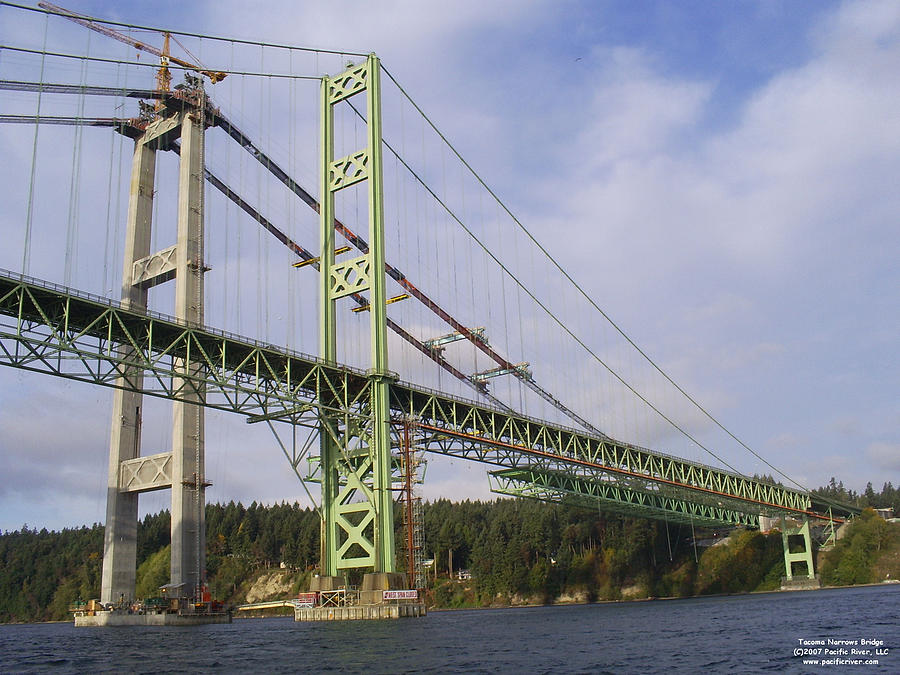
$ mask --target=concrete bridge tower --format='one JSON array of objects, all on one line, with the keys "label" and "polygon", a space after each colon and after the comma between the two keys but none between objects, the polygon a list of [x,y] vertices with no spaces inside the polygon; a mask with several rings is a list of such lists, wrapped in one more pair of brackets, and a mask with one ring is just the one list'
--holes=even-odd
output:
[{"label": "concrete bridge tower", "polygon": [[[204,415],[202,406],[192,403],[204,400],[204,387],[196,372],[190,372],[176,359],[175,366],[185,376],[173,382],[173,390],[182,392],[179,400],[173,401],[172,452],[141,455],[141,436],[143,368],[135,350],[122,345],[120,355],[128,365],[121,369],[114,396],[111,428],[104,551],[100,601],[107,603],[133,599],[135,593],[138,504],[139,493],[171,488],[171,582],[181,595],[194,596],[205,579],[205,530]],[[175,318],[190,325],[203,325],[204,290],[203,231],[204,143],[206,98],[199,86],[169,97],[142,134],[135,137],[122,282],[122,304],[131,310],[146,310],[149,288],[175,280]],[[150,252],[156,151],[171,148],[180,138],[180,161],[176,245],[157,252]]]}]

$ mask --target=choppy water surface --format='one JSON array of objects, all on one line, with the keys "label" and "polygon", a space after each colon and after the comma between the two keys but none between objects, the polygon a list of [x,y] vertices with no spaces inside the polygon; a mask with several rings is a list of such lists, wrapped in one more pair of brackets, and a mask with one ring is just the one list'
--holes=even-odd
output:
[{"label": "choppy water surface", "polygon": [[[341,672],[394,673],[410,672],[583,673],[821,672],[900,673],[900,586],[886,586],[806,592],[596,605],[446,612],[433,612],[427,618],[392,621],[298,624],[288,618],[236,620],[229,625],[176,628],[75,628],[70,624],[0,625],[0,671],[73,673],[114,672]],[[802,640],[882,640],[882,646],[861,645],[879,665],[804,665],[804,656],[793,655]]]}]

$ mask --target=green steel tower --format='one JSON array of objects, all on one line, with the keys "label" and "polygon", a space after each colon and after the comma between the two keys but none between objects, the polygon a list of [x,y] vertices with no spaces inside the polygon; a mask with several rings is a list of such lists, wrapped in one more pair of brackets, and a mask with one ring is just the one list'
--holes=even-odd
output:
[{"label": "green steel tower", "polygon": [[[391,449],[389,419],[390,386],[397,377],[388,370],[381,132],[379,59],[372,53],[364,63],[350,67],[339,76],[323,78],[321,93],[322,111],[320,217],[321,232],[320,283],[320,340],[322,357],[329,363],[337,363],[336,301],[348,295],[368,291],[371,343],[371,362],[365,392],[330,391],[320,402],[320,435],[323,520],[321,574],[334,577],[350,569],[366,569],[378,573],[394,572],[393,500],[391,490]],[[362,256],[340,263],[335,262],[335,193],[366,180],[370,247]],[[364,91],[366,95],[367,146],[344,157],[334,159],[334,106]],[[351,414],[349,401],[360,414]]]}]

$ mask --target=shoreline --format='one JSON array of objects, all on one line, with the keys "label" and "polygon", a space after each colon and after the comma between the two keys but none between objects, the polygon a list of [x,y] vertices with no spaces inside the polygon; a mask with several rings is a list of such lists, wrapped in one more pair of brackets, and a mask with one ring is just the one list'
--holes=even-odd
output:
[{"label": "shoreline", "polygon": [[[863,584],[832,586],[823,586],[819,588],[796,591],[769,590],[686,596],[663,596],[613,600],[579,601],[566,602],[511,604],[464,607],[428,607],[427,612],[483,611],[490,610],[525,609],[543,607],[559,607],[610,604],[616,604],[714,598],[787,593],[803,593],[858,588],[885,587],[889,588],[900,585],[895,583],[877,582]],[[0,623],[0,626],[56,624],[66,624],[73,623],[72,619],[59,620],[10,622]],[[235,620],[292,617],[292,613],[278,614],[274,613],[269,615],[232,615]]]},{"label": "shoreline", "polygon": [[482,610],[495,610],[546,607],[557,607],[646,602],[681,600],[687,600],[755,595],[794,593],[802,593],[844,589],[874,587],[891,587],[899,584],[881,582],[863,584],[830,586],[800,590],[780,590],[780,589],[684,596],[659,596],[612,600],[607,600],[560,602],[533,604],[528,603],[463,607],[428,607],[428,612],[444,612]]}]

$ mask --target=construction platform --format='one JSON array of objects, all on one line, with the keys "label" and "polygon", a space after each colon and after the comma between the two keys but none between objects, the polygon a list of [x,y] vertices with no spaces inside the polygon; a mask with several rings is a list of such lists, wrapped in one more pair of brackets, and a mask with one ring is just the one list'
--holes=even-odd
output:
[{"label": "construction platform", "polygon": [[120,610],[94,612],[93,614],[75,614],[75,627],[133,626],[189,626],[231,623],[231,614],[226,612],[214,613],[183,614],[175,612],[131,613]]},{"label": "construction platform", "polygon": [[131,602],[121,601],[115,604],[105,604],[96,599],[85,602],[77,601],[70,608],[74,615],[75,627],[130,626],[187,626],[231,623],[231,614],[222,603],[209,600],[199,602],[186,598],[155,597]]},{"label": "construction platform", "polygon": [[406,575],[393,573],[372,573],[364,575],[362,589],[349,586],[343,577],[314,577],[310,584],[310,592],[301,594],[293,601],[295,621],[329,621],[393,619],[426,616],[426,608],[418,590],[406,588]]}]

